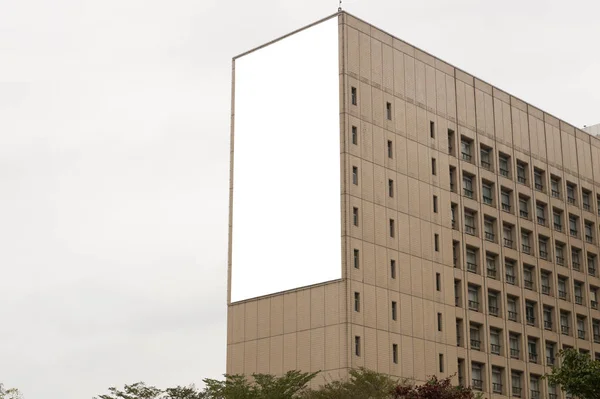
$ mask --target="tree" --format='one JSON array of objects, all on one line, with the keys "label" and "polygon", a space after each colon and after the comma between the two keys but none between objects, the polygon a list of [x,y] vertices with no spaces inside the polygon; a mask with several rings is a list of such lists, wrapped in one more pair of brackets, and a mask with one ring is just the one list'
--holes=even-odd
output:
[{"label": "tree", "polygon": [[393,379],[386,375],[362,368],[349,370],[349,378],[343,382],[338,380],[329,382],[322,386],[319,389],[308,391],[303,398],[312,399],[389,399],[392,393],[398,384],[398,380]]},{"label": "tree", "polygon": [[409,384],[397,386],[393,393],[393,399],[472,399],[483,397],[481,393],[474,393],[472,389],[459,386],[453,386],[451,382],[451,377],[440,380],[435,376],[432,376],[427,382],[422,385],[415,386]]},{"label": "tree", "polygon": [[253,381],[249,381],[244,375],[226,375],[224,381],[209,379],[202,380],[206,385],[203,399],[291,399],[301,397],[306,390],[307,384],[315,377],[317,373],[305,373],[298,371],[288,371],[285,375],[278,377],[268,374],[252,374]]},{"label": "tree", "polygon": [[558,356],[561,359],[560,366],[553,368],[551,373],[545,376],[548,380],[550,384],[560,385],[563,390],[568,393],[581,399],[600,399],[600,362],[591,359],[589,354],[580,353],[573,349],[559,351]]},{"label": "tree", "polygon": [[162,390],[153,386],[148,386],[143,382],[138,382],[133,384],[124,386],[123,390],[113,387],[109,388],[109,394],[100,395],[93,399],[204,399],[204,394],[200,392],[192,385],[185,387],[167,388],[166,390]]},{"label": "tree", "polygon": [[471,388],[457,387],[452,386],[451,377],[440,380],[434,376],[422,385],[415,385],[406,380],[399,381],[386,375],[362,368],[355,370],[351,370],[349,379],[345,381],[335,381],[327,383],[318,389],[309,392],[304,398],[311,399],[473,399],[481,397],[480,393],[474,393]]},{"label": "tree", "polygon": [[15,388],[5,389],[3,384],[1,382],[0,385],[0,399],[22,399],[22,396],[19,390]]}]

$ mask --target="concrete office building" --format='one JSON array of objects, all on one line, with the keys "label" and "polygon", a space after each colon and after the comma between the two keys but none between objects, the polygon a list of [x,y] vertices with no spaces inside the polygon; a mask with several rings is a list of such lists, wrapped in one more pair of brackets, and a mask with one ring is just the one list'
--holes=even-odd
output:
[{"label": "concrete office building", "polygon": [[[346,376],[350,368],[364,367],[391,375],[423,381],[432,374],[443,377],[456,373],[455,382],[472,386],[492,398],[565,398],[564,394],[541,378],[554,363],[558,350],[571,347],[600,358],[600,330],[598,248],[600,214],[600,140],[549,114],[343,11],[333,16],[339,28],[339,148],[341,169],[339,235],[342,250],[340,278],[251,298],[228,302],[227,373],[282,373],[288,370],[323,371],[313,384]],[[305,258],[307,263],[318,261],[311,256],[311,239],[309,235],[289,257]],[[236,163],[236,108],[232,113],[232,159]],[[284,229],[270,233],[283,236],[293,225],[294,208],[290,210]],[[235,198],[237,185],[234,177],[231,187]],[[235,205],[231,225],[236,226]],[[230,285],[232,268],[230,240]]]}]

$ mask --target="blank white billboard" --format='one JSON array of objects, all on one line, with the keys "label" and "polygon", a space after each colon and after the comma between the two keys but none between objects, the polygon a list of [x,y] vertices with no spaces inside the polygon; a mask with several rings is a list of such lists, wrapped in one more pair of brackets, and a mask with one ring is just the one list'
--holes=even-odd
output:
[{"label": "blank white billboard", "polygon": [[339,99],[338,18],[332,18],[235,59],[234,99],[233,179],[231,278],[231,302],[238,301],[341,278],[341,220]]}]

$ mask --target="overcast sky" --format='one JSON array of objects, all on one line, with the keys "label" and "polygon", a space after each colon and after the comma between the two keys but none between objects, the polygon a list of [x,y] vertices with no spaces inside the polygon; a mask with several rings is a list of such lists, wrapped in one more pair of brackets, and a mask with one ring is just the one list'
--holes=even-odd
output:
[{"label": "overcast sky", "polygon": [[[27,399],[85,399],[106,391],[109,386],[142,380],[162,387],[201,381],[205,377],[217,377],[225,371],[228,168],[231,57],[337,11],[337,0],[301,0],[293,1],[153,0],[0,0],[0,382],[21,388]],[[600,122],[600,55],[598,49],[600,4],[596,1],[518,1],[436,0],[414,1],[382,0],[347,0],[343,8],[381,28],[577,126]]]}]

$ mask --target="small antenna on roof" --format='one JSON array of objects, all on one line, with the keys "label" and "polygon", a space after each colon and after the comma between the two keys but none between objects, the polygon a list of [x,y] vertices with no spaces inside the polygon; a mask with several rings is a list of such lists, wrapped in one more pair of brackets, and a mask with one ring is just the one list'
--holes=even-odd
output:
[{"label": "small antenna on roof", "polygon": [[339,0],[339,3],[338,12],[341,12],[342,10],[342,0]]}]

